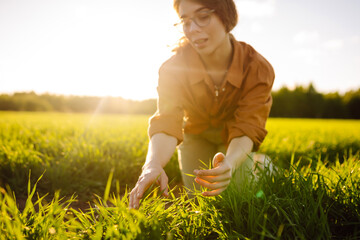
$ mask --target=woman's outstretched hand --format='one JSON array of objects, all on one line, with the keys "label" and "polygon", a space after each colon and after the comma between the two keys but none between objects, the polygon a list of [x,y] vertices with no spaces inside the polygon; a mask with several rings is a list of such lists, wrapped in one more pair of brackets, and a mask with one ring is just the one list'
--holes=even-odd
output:
[{"label": "woman's outstretched hand", "polygon": [[195,181],[202,186],[207,188],[212,191],[207,191],[202,193],[203,196],[215,196],[220,194],[226,189],[230,182],[232,173],[232,167],[230,163],[225,160],[225,155],[220,152],[214,155],[213,164],[214,168],[207,170],[194,170],[194,174],[196,175]]},{"label": "woman's outstretched hand", "polygon": [[156,182],[160,187],[161,191],[162,191],[164,196],[167,197],[168,195],[168,190],[167,186],[168,182],[168,178],[164,170],[161,166],[148,166],[143,169],[143,170],[139,178],[137,183],[130,193],[129,204],[129,208],[132,209],[132,208],[137,209],[139,208],[139,204],[142,197],[145,192],[152,184]]}]

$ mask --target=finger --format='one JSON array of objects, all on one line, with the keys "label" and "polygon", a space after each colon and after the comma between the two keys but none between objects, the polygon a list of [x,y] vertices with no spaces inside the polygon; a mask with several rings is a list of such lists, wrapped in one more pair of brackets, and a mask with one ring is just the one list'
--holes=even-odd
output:
[{"label": "finger", "polygon": [[211,183],[224,181],[229,180],[231,179],[231,175],[230,172],[220,175],[216,176],[201,176],[201,180],[202,179],[206,181]]},{"label": "finger", "polygon": [[135,196],[133,203],[133,207],[134,209],[138,209],[139,207],[139,199],[136,197]]},{"label": "finger", "polygon": [[203,192],[202,195],[207,197],[216,196],[222,193],[226,188],[225,186],[224,188],[216,189],[217,190]]},{"label": "finger", "polygon": [[168,190],[167,186],[168,182],[168,178],[165,173],[162,173],[161,175],[160,184],[160,188],[163,193],[164,196],[168,197]]},{"label": "finger", "polygon": [[130,192],[129,203],[129,207],[130,209],[135,208],[135,204],[134,206],[135,200],[135,196],[137,191],[136,187]]},{"label": "finger", "polygon": [[213,160],[213,167],[215,167],[219,166],[220,162],[221,162],[225,159],[225,155],[221,152],[219,152],[215,154]]},{"label": "finger", "polygon": [[206,170],[194,170],[194,174],[198,176],[215,176],[223,174],[230,171],[230,169],[225,167],[225,165],[221,165],[212,169]]},{"label": "finger", "polygon": [[141,180],[143,181],[139,181],[138,184],[136,196],[136,198],[141,199],[143,196],[144,192],[148,189],[152,182],[148,180]]},{"label": "finger", "polygon": [[230,180],[221,182],[211,183],[206,181],[202,179],[197,177],[196,179],[195,177],[195,181],[202,186],[208,188],[212,190],[214,190],[225,187],[230,184]]}]

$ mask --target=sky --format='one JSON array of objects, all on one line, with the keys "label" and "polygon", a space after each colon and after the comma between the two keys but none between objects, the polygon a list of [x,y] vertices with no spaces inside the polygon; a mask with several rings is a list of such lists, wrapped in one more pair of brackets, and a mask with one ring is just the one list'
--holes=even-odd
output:
[{"label": "sky", "polygon": [[[100,0],[0,0],[0,93],[29,92],[89,96],[119,96],[126,99],[141,100],[157,97],[158,68],[173,54],[171,50],[173,45],[181,35],[172,25],[179,20],[172,6],[172,0]],[[360,0],[235,0],[239,15],[239,22],[232,33],[238,41],[243,41],[251,45],[271,63],[274,68],[276,76],[273,89],[276,90],[284,86],[291,88],[299,85],[306,86],[311,82],[320,93],[336,92],[342,93],[360,88]]]}]

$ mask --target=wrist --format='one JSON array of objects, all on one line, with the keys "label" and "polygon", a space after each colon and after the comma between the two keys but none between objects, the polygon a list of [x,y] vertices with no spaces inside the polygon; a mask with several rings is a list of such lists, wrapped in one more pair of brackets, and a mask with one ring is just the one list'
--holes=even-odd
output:
[{"label": "wrist", "polygon": [[142,168],[142,170],[146,169],[157,168],[161,168],[162,170],[163,166],[162,168],[161,164],[154,162],[147,162],[149,163],[145,163]]},{"label": "wrist", "polygon": [[241,165],[245,162],[246,158],[244,155],[240,155],[238,156],[230,156],[225,158],[226,163],[228,164],[230,168],[232,173],[238,168],[242,166]]},{"label": "wrist", "polygon": [[236,138],[232,139],[229,145],[226,158],[229,160],[229,164],[231,165],[233,170],[234,170],[241,166],[245,161],[248,157],[251,152],[253,145],[253,143],[251,139],[246,136]]},{"label": "wrist", "polygon": [[234,161],[233,160],[233,159],[226,157],[225,156],[224,162],[228,167],[230,169],[231,173],[233,173],[237,167]]}]

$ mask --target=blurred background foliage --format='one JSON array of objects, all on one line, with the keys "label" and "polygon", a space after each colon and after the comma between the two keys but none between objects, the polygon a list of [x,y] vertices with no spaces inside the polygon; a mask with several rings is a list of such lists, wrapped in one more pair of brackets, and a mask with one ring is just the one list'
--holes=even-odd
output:
[{"label": "blurred background foliage", "polygon": [[[47,111],[66,112],[83,113],[94,112],[105,113],[128,114],[153,114],[156,110],[156,99],[151,99],[139,101],[124,99],[120,97],[101,97],[79,96],[68,96],[45,94],[37,94],[33,92],[21,92],[12,94],[0,94],[0,110],[11,111]],[[331,93],[319,93],[311,83],[308,87],[298,86],[291,90],[285,86],[280,89],[272,92],[273,100],[273,104],[270,117],[303,118],[325,118],[348,119],[360,119],[360,89],[349,91],[341,95],[337,92]]]}]

